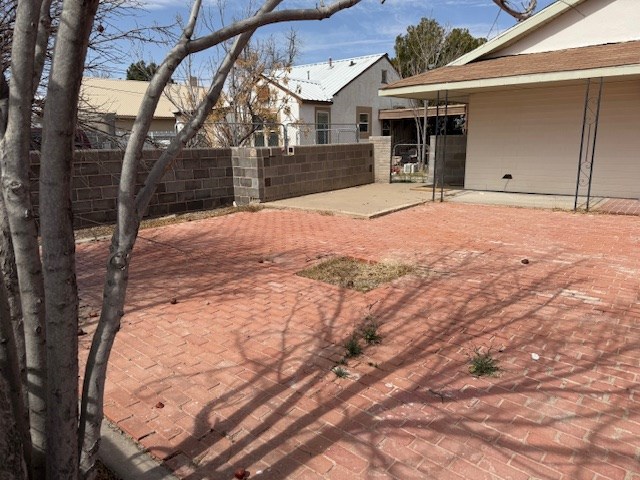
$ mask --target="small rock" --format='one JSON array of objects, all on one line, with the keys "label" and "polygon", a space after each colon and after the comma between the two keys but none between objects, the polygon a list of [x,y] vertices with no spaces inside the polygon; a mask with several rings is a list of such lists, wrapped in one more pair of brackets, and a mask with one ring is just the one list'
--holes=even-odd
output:
[{"label": "small rock", "polygon": [[250,475],[250,472],[243,468],[239,468],[235,470],[234,476],[235,478],[241,480],[247,479]]},{"label": "small rock", "polygon": [[178,303],[177,299],[176,298],[172,298],[170,301],[170,305],[171,304],[173,305]]},{"label": "small rock", "polygon": [[525,258],[521,260],[521,263],[524,264],[528,264],[530,263],[528,259],[526,258]]},{"label": "small rock", "polygon": [[162,402],[158,402],[155,406],[155,408],[161,409],[164,408],[164,404]]},{"label": "small rock", "polygon": [[86,332],[81,328],[79,328],[77,334],[79,336],[83,336],[87,334],[87,332]]},{"label": "small rock", "polygon": [[537,353],[531,353],[531,356],[532,360],[537,361],[541,358],[540,357]]}]

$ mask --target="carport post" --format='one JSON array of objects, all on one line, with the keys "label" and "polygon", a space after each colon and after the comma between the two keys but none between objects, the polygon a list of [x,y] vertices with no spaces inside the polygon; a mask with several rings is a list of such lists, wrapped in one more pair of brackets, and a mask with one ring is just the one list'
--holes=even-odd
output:
[{"label": "carport post", "polygon": [[440,185],[441,189],[440,194],[440,201],[443,202],[444,200],[444,190],[445,172],[446,158],[447,136],[448,110],[448,89],[445,93],[445,103],[444,126],[444,140],[442,156],[441,175],[441,180]]},{"label": "carport post", "polygon": [[601,101],[603,86],[603,78],[600,78],[600,82],[598,94],[597,106],[593,138],[593,143],[591,151],[591,156],[589,176],[589,181],[588,185],[587,196],[586,211],[589,212],[590,201],[592,182],[593,172],[593,168],[595,157],[595,153],[599,120],[600,109],[601,105]]},{"label": "carport post", "polygon": [[[440,112],[440,92],[438,90],[436,100],[436,112],[435,131],[435,135],[434,156],[433,173],[432,196],[432,202],[435,202],[436,188],[437,179],[436,172],[436,167],[438,163],[438,156],[439,152],[438,147],[439,132]],[[424,126],[427,128],[427,125]]]},{"label": "carport post", "polygon": [[[583,120],[576,185],[574,205],[574,211],[577,211],[578,201],[581,183],[583,175],[588,175],[587,190],[586,211],[589,211],[595,152],[603,86],[603,78],[599,78],[600,83],[596,98],[591,89],[591,79],[587,79],[586,86]],[[596,105],[595,112],[589,103],[595,102]],[[592,149],[589,156],[589,148]]]}]

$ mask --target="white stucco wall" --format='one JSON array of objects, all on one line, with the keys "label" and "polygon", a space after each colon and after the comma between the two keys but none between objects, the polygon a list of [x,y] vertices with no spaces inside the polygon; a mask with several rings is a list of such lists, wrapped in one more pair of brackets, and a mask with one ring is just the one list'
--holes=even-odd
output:
[{"label": "white stucco wall", "polygon": [[559,17],[512,45],[487,56],[489,58],[511,55],[535,53],[602,44],[630,41],[640,39],[640,0],[589,0],[581,4],[569,9]]},{"label": "white stucco wall", "polygon": [[[341,143],[355,141],[356,127],[358,122],[357,107],[372,107],[370,136],[378,136],[382,134],[381,123],[378,119],[378,113],[380,109],[384,109],[410,106],[410,100],[378,96],[378,90],[383,86],[382,79],[382,71],[387,70],[387,82],[391,83],[401,79],[387,58],[382,58],[333,97],[333,104],[324,104],[309,102],[302,102],[290,97],[289,104],[290,115],[280,115],[281,123],[294,123],[312,125],[316,123],[316,111],[320,109],[329,110],[330,114],[332,141],[337,141],[337,135],[341,136]],[[289,128],[288,132],[290,145],[315,143],[315,133],[301,132],[299,128]],[[343,124],[345,129],[350,131],[338,132]],[[279,89],[280,101],[284,101],[282,97],[282,91]]]},{"label": "white stucco wall", "polygon": [[400,79],[391,64],[385,57],[376,63],[336,95],[333,100],[331,115],[332,124],[357,124],[358,120],[356,113],[356,107],[372,107],[372,128],[371,135],[377,136],[381,135],[381,123],[378,119],[378,110],[383,109],[410,106],[410,101],[391,97],[378,97],[378,90],[384,86],[381,82],[383,70],[387,70],[388,84]]},{"label": "white stucco wall", "polygon": [[[475,94],[470,97],[468,115],[468,136],[465,185],[468,189],[574,195],[575,191],[583,114],[585,85],[539,88]],[[594,169],[592,195],[639,198],[640,192],[640,128],[640,80],[605,84],[603,95]],[[512,174],[513,180],[502,180],[504,174]]]}]

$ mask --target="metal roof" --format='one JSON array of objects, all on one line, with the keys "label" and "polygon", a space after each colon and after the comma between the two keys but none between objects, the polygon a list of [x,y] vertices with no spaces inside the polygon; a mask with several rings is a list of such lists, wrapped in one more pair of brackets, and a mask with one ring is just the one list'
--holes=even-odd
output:
[{"label": "metal roof", "polygon": [[269,79],[282,88],[304,101],[331,102],[336,94],[378,61],[386,56],[386,54],[371,55],[337,60],[331,60],[326,62],[294,66],[287,70],[277,72]]}]

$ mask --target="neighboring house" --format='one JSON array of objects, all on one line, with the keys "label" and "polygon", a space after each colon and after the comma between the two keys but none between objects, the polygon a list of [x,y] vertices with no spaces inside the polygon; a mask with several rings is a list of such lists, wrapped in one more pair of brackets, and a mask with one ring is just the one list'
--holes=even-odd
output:
[{"label": "neighboring house", "polygon": [[[99,130],[112,135],[121,135],[130,132],[148,86],[150,82],[140,81],[84,77],[82,84],[79,116],[87,123]],[[182,127],[185,113],[193,109],[197,99],[204,95],[204,89],[195,85],[189,85],[169,84],[158,102],[149,131],[150,137],[159,136],[169,137]]]},{"label": "neighboring house", "polygon": [[388,83],[396,81],[400,78],[386,54],[372,55],[305,65],[299,65],[278,73],[267,79],[277,88],[283,108],[279,108],[278,123],[290,125],[287,129],[289,145],[315,143],[319,144],[352,142],[366,140],[372,135],[383,135],[382,123],[379,119],[379,110],[400,107],[409,106],[409,101],[378,97],[378,90]]},{"label": "neighboring house", "polygon": [[396,82],[381,89],[380,95],[409,98],[434,99],[438,96],[467,104],[467,154],[464,186],[469,189],[558,194],[586,193],[590,182],[592,195],[636,198],[640,197],[640,24],[639,0],[563,0],[557,2],[447,66]]}]

